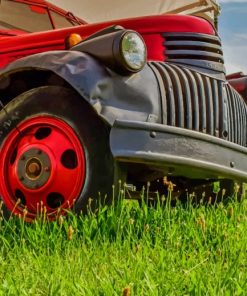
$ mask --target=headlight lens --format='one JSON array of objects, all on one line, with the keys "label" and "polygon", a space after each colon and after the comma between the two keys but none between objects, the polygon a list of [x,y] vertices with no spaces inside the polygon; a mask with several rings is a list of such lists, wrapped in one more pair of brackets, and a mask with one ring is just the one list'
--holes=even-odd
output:
[{"label": "headlight lens", "polygon": [[144,66],[146,62],[147,54],[146,46],[144,41],[140,35],[138,33],[134,32],[128,32],[123,35],[121,43],[121,53],[124,60],[128,69],[134,72],[140,71]]}]

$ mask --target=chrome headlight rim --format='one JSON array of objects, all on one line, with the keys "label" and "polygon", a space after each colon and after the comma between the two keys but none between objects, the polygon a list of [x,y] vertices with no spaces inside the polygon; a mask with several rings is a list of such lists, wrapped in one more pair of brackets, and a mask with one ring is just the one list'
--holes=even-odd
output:
[{"label": "chrome headlight rim", "polygon": [[[146,64],[147,60],[147,48],[145,42],[143,38],[138,32],[131,30],[124,30],[124,31],[119,41],[119,48],[118,48],[120,56],[121,63],[126,70],[126,71],[134,73],[138,72],[142,70]],[[123,49],[123,43],[125,39],[128,35],[131,35],[136,37],[138,41],[139,42],[140,42],[143,47],[143,52],[142,61],[140,65],[138,66],[136,66],[130,63],[127,59]]]}]

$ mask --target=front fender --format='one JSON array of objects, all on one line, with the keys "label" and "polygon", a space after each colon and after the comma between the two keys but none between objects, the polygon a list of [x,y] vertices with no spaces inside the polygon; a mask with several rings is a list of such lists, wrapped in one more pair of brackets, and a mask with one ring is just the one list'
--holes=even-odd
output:
[{"label": "front fender", "polygon": [[159,89],[156,79],[150,67],[146,65],[143,70],[138,73],[126,76],[119,75],[108,69],[91,56],[84,53],[73,51],[53,51],[33,55],[18,60],[12,63],[0,73],[0,82],[13,73],[31,70],[40,71],[47,70],[52,72],[62,78],[68,83],[80,94],[82,98],[89,102],[101,116],[103,116],[108,123],[112,125],[116,119],[123,120],[133,120],[154,122],[159,123],[161,119],[161,111]]}]

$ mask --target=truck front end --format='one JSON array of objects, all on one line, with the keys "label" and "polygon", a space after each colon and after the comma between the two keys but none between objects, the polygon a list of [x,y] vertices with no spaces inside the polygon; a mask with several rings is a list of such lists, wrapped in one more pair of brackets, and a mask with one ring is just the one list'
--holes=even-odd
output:
[{"label": "truck front end", "polygon": [[[136,18],[84,26],[68,30],[24,37],[37,42],[36,54],[15,61],[2,71],[0,78],[0,91],[2,110],[0,114],[1,130],[1,148],[0,159],[1,169],[0,192],[8,213],[13,212],[18,215],[27,209],[26,220],[33,220],[38,214],[38,204],[45,205],[49,218],[53,220],[59,210],[65,211],[73,206],[77,211],[86,210],[91,196],[96,203],[98,190],[108,191],[112,184],[120,178],[136,193],[147,181],[151,182],[153,190],[164,190],[165,184],[157,182],[166,178],[174,182],[179,190],[185,189],[188,184],[195,186],[210,183],[216,180],[232,179],[242,181],[247,180],[246,141],[246,131],[247,109],[243,97],[230,85],[226,79],[221,41],[212,25],[205,20],[196,17],[179,15],[167,15]],[[60,50],[68,33],[80,34],[83,40],[68,50]],[[41,41],[48,36],[54,36],[53,41],[59,50],[47,51],[42,49]],[[23,55],[27,49],[19,46],[19,54]],[[70,184],[65,186],[66,180]]]}]

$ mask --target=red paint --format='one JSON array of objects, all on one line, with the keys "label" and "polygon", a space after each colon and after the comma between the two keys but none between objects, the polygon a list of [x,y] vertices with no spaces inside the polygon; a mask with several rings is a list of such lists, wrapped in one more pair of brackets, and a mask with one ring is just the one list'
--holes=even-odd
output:
[{"label": "red paint", "polygon": [[47,12],[48,11],[44,8],[39,6],[31,5],[30,4],[30,9],[34,12],[41,14],[46,14]]},{"label": "red paint", "polygon": [[229,74],[226,76],[227,80],[235,79],[245,77],[247,76],[242,72],[239,72],[235,73]]},{"label": "red paint", "polygon": [[162,34],[144,34],[143,37],[146,44],[148,50],[147,55],[148,60],[164,61],[164,54],[165,48],[163,44],[164,42],[164,38],[160,35]]},{"label": "red paint", "polygon": [[[75,200],[79,196],[83,186],[85,178],[85,157],[82,145],[72,128],[68,124],[61,120],[50,116],[39,116],[26,120],[17,126],[19,130],[15,129],[7,136],[1,149],[0,160],[0,169],[1,173],[0,184],[1,196],[9,211],[17,215],[23,215],[24,205],[18,204],[15,195],[16,190],[20,190],[25,197],[27,213],[24,218],[28,221],[33,220],[41,210],[41,203],[46,208],[49,219],[53,219],[57,213],[56,209],[50,208],[47,202],[47,196],[51,193],[56,192],[62,194],[64,201],[61,207],[63,213],[65,209],[71,208]],[[31,189],[24,186],[20,179],[20,175],[18,172],[18,164],[22,159],[24,154],[32,148],[38,149],[44,153],[49,157],[51,163],[50,176],[46,183],[37,189]],[[74,150],[77,160],[77,166],[72,169],[68,169],[62,164],[61,157],[66,150]],[[49,128],[51,131],[50,135],[40,140],[34,134],[41,128]],[[16,157],[12,158],[17,148]],[[20,131],[22,134],[20,137]]]},{"label": "red paint", "polygon": [[162,40],[160,34],[164,32],[191,32],[215,35],[215,31],[211,24],[204,20],[193,16],[177,15],[164,15],[162,16],[141,17],[94,24],[89,24],[76,27],[38,33],[28,34],[24,36],[19,36],[8,38],[0,39],[0,67],[4,67],[10,62],[20,57],[35,53],[43,52],[49,50],[58,50],[64,48],[64,41],[65,37],[72,33],[78,33],[84,38],[85,38],[99,30],[117,23],[127,29],[131,29],[135,30],[141,34],[147,43],[148,53],[148,59],[155,60],[164,60]]},{"label": "red paint", "polygon": [[247,102],[247,76],[239,76],[238,78],[230,79],[229,82],[236,90],[237,91],[241,94],[245,101]]}]

